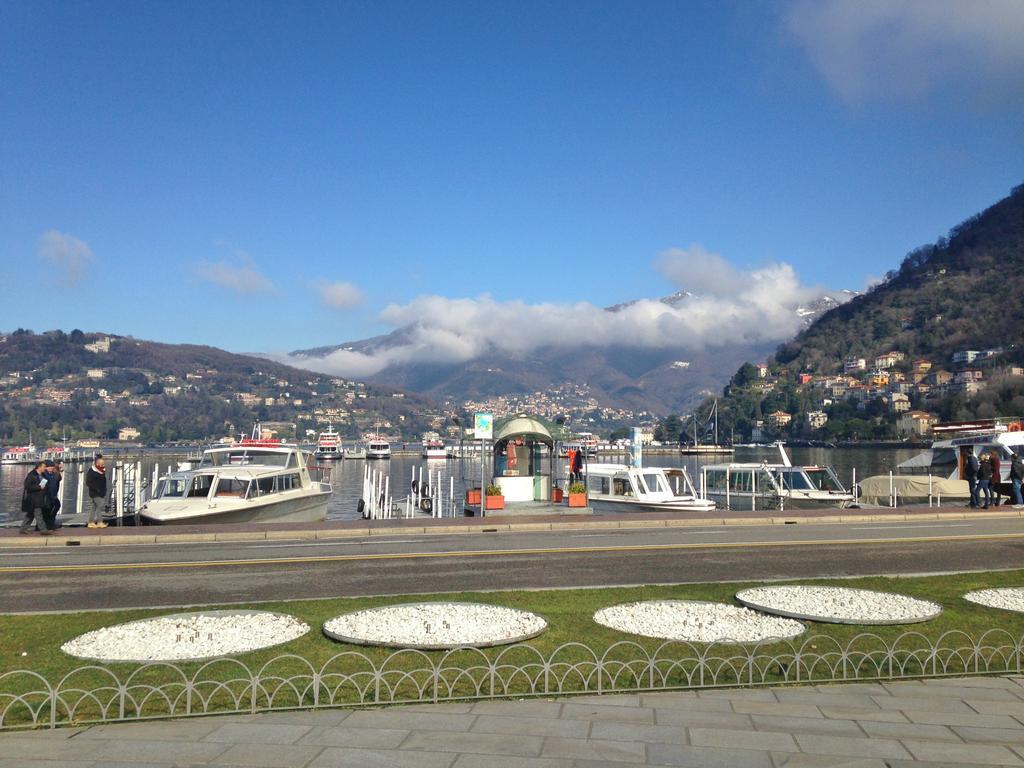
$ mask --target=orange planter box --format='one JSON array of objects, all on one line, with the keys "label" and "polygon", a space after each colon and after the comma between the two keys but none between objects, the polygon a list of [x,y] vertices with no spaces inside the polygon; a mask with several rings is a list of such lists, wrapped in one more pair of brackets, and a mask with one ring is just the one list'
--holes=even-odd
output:
[{"label": "orange planter box", "polygon": [[504,509],[505,505],[505,501],[504,496],[487,496],[485,508],[488,510],[497,510]]},{"label": "orange planter box", "polygon": [[479,505],[481,498],[481,489],[466,489],[466,503],[470,505]]},{"label": "orange planter box", "polygon": [[587,493],[568,493],[568,506],[572,508],[583,508],[587,506]]},{"label": "orange planter box", "polygon": [[564,497],[563,493],[563,489],[559,488],[553,488],[552,491],[552,502],[557,503],[561,503]]}]

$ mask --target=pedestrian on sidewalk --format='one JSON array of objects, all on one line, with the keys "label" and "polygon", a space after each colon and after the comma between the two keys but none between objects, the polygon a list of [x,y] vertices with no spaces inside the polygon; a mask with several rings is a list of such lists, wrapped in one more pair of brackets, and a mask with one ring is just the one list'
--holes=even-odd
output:
[{"label": "pedestrian on sidewalk", "polygon": [[1001,467],[1001,462],[997,452],[995,449],[989,452],[993,475],[991,485],[993,496],[993,505],[998,506],[1001,502],[1001,494],[999,488],[1002,482]]},{"label": "pedestrian on sidewalk", "polygon": [[1011,459],[1010,478],[1012,485],[1013,503],[1015,507],[1019,508],[1024,506],[1024,497],[1022,497],[1022,481],[1024,481],[1024,462],[1018,454],[1014,453]]},{"label": "pedestrian on sidewalk", "polygon": [[88,489],[90,504],[88,528],[106,528],[107,524],[101,519],[106,506],[107,492],[107,480],[105,472],[105,461],[102,454],[97,454],[94,462],[86,474],[85,483]]},{"label": "pedestrian on sidewalk", "polygon": [[980,506],[980,502],[978,488],[978,476],[980,469],[980,463],[978,457],[972,452],[968,454],[964,463],[964,478],[967,482],[969,487],[970,499],[969,507],[974,508]]},{"label": "pedestrian on sidewalk", "polygon": [[44,515],[44,508],[47,502],[45,487],[47,483],[44,462],[40,461],[35,466],[27,475],[23,484],[22,511],[26,516],[19,529],[19,534],[27,534],[34,523],[37,530],[43,535],[50,535],[51,533]]},{"label": "pedestrian on sidewalk", "polygon": [[993,474],[992,470],[991,459],[987,452],[980,457],[980,466],[978,476],[978,487],[979,495],[984,495],[984,503],[981,508],[986,510],[989,506],[991,501],[991,486]]},{"label": "pedestrian on sidewalk", "polygon": [[56,462],[52,460],[46,460],[45,463],[47,484],[45,488],[48,504],[44,511],[47,527],[51,530],[57,530],[56,518],[61,506],[60,495],[60,488],[62,480],[62,462]]}]

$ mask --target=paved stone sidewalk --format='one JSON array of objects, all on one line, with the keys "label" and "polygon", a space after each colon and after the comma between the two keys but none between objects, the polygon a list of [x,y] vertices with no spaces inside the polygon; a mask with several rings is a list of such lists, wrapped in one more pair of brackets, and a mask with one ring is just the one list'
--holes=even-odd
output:
[{"label": "paved stone sidewalk", "polygon": [[946,680],[582,697],[553,700],[505,701],[409,706],[372,710],[325,710],[110,725],[0,734],[0,768],[88,768],[142,766],[265,766],[439,768],[597,768],[601,766],[647,765],[788,768],[831,766],[882,768],[886,766],[1024,765],[1024,676]]}]

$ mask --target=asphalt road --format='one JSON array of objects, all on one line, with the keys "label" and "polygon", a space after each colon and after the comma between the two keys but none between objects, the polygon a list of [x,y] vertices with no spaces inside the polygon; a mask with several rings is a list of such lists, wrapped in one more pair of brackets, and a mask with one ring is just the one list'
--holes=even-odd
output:
[{"label": "asphalt road", "polygon": [[411,535],[330,541],[247,542],[22,549],[0,551],[0,612],[24,612],[210,604],[303,598],[501,589],[543,588],[938,572],[1024,567],[1024,520],[1004,519],[778,526],[719,526],[691,529],[588,530],[446,535]]}]

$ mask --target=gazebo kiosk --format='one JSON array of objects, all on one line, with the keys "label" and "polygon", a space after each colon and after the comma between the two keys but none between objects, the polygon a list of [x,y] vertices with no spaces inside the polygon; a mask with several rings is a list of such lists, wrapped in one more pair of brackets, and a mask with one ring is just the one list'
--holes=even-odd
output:
[{"label": "gazebo kiosk", "polygon": [[[551,498],[552,477],[554,472],[554,439],[549,430],[540,419],[519,414],[496,425],[493,436],[494,444],[494,483],[501,489],[507,503],[539,501],[548,503]],[[548,458],[545,472],[545,459]]]}]

